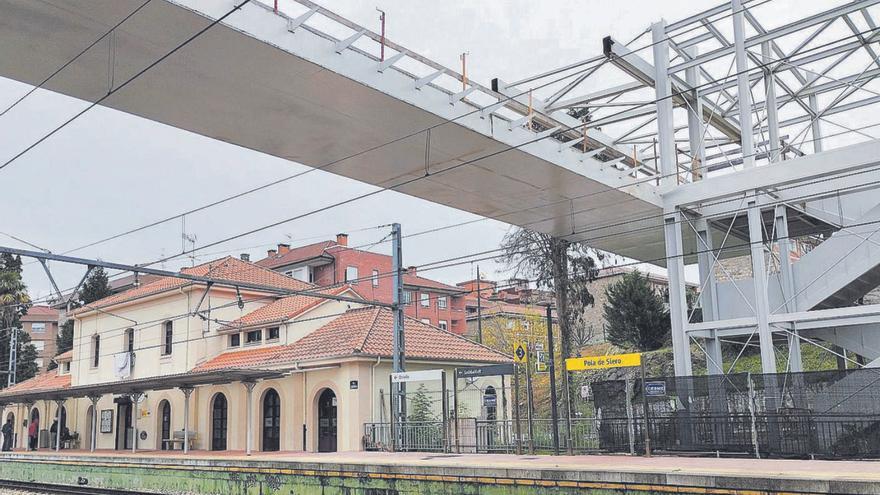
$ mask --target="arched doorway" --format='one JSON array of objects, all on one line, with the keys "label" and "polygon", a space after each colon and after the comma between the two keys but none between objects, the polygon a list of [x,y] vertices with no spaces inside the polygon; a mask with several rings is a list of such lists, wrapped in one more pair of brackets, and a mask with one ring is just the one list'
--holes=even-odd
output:
[{"label": "arched doorway", "polygon": [[334,392],[329,389],[325,389],[321,394],[318,401],[318,452],[337,452],[337,399]]},{"label": "arched doorway", "polygon": [[84,426],[84,436],[81,442],[82,448],[86,448],[91,449],[92,445],[93,428],[94,416],[94,407],[91,405],[89,405],[86,412],[86,422]]},{"label": "arched doorway", "polygon": [[7,437],[4,434],[3,439],[2,450],[7,451],[12,450],[16,444],[15,439],[17,429],[15,425],[15,417],[13,412],[9,412],[5,419],[4,426],[6,422],[7,423],[11,423],[12,427],[12,434]]},{"label": "arched doorway", "polygon": [[166,400],[162,400],[159,406],[159,441],[161,450],[167,450],[169,445],[170,444],[164,440],[171,440],[172,436],[171,423],[171,408],[170,403]]},{"label": "arched doorway", "polygon": [[227,428],[228,410],[227,401],[225,395],[221,393],[217,393],[212,400],[212,411],[211,422],[212,426],[211,437],[211,450],[216,451],[227,450]]},{"label": "arched doorway", "polygon": [[[38,443],[39,431],[41,427],[40,422],[40,413],[38,408],[34,407],[31,412],[30,416],[30,420],[28,426],[28,449],[34,450],[38,448]],[[31,436],[31,428],[33,427],[35,431],[35,436]]]},{"label": "arched doorway", "polygon": [[262,404],[263,411],[262,418],[262,451],[278,451],[280,448],[280,408],[281,404],[279,394],[273,389],[268,389],[264,396]]}]

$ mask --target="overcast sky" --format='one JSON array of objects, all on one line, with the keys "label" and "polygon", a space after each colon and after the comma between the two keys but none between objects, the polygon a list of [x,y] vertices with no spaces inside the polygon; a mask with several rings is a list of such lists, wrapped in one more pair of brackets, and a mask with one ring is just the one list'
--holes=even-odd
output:
[{"label": "overcast sky", "polygon": [[[305,169],[300,165],[106,109],[96,108],[0,173],[4,186],[0,201],[4,212],[1,230],[58,253]],[[599,54],[604,35],[628,41],[661,17],[677,20],[718,4],[717,0],[664,1],[530,0],[490,1],[336,0],[322,4],[359,24],[378,30],[376,6],[387,11],[387,37],[449,67],[458,67],[460,52],[469,51],[469,77],[487,85],[492,77],[512,80]],[[387,229],[369,228],[398,221],[406,233],[470,220],[478,217],[392,192],[386,193],[204,251],[194,262],[202,262],[227,254],[249,253],[258,260],[268,247],[282,241],[296,245],[331,237],[337,232],[351,232],[350,243],[356,245],[373,243],[386,235]],[[186,218],[186,232],[196,237],[197,246],[373,189],[354,181],[319,172]],[[0,119],[0,157],[9,158],[82,107],[82,102],[40,91]],[[405,241],[405,264],[413,265],[497,247],[508,227],[500,222],[485,221]],[[180,252],[182,223],[176,221],[74,253],[81,256],[130,263],[141,263]],[[28,264],[24,276],[34,298],[47,295],[51,286],[38,264]],[[20,83],[0,78],[0,102],[4,107],[29,89]],[[430,273],[435,278],[452,283],[471,277],[474,266],[463,266]],[[62,288],[73,286],[83,270],[54,263],[52,267]],[[482,262],[482,269],[488,276],[501,278],[494,263]],[[165,268],[177,268],[190,259],[167,262]],[[0,243],[27,247],[5,236]],[[388,253],[387,244],[374,249]]]}]

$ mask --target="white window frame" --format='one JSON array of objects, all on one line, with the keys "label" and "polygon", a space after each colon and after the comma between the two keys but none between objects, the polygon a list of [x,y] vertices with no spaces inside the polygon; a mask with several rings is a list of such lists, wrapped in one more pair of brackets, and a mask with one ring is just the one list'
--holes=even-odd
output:
[{"label": "white window frame", "polygon": [[427,325],[431,325],[430,321],[431,320],[427,318],[424,318],[420,319],[420,322]]},{"label": "white window frame", "polygon": [[422,307],[426,308],[430,307],[430,293],[421,292],[419,295],[421,308]]},{"label": "white window frame", "polygon": [[32,323],[31,324],[31,333],[45,333],[46,331],[46,323],[42,322],[34,322]]},{"label": "white window frame", "polygon": [[379,270],[373,268],[372,273],[372,278],[371,276],[372,282],[372,286],[374,287],[378,287],[379,285]]},{"label": "white window frame", "polygon": [[439,328],[443,330],[448,331],[448,322],[445,320],[439,320],[438,325]]},{"label": "white window frame", "polygon": [[[345,282],[353,284],[357,284],[358,274],[358,266],[346,266],[344,274],[345,276]],[[354,277],[350,276],[350,270],[353,271]]]},{"label": "white window frame", "polygon": [[448,301],[447,296],[439,296],[437,299],[438,308],[441,309],[446,309],[448,306]]},{"label": "white window frame", "polygon": [[404,290],[403,293],[403,304],[406,305],[411,305],[413,302],[413,296],[414,292],[410,290]]}]

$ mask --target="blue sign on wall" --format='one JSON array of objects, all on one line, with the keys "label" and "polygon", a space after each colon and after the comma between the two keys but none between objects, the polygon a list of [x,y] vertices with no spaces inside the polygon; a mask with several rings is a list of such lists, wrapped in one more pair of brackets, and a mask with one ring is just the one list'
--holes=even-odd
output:
[{"label": "blue sign on wall", "polygon": [[667,395],[666,388],[666,381],[650,381],[645,383],[645,395],[651,397],[662,397]]}]

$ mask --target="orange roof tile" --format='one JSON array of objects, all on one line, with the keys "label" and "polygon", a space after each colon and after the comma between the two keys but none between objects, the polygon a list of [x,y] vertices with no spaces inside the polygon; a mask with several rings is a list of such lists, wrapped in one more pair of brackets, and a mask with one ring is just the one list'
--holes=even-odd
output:
[{"label": "orange roof tile", "polygon": [[460,287],[452,286],[438,281],[407,273],[403,273],[403,281],[404,285],[415,286],[419,287],[430,288],[447,291],[458,293],[466,291]]},{"label": "orange roof tile", "polygon": [[45,321],[57,321],[59,317],[59,311],[50,307],[44,306],[33,306],[28,309],[28,313],[21,317],[21,321],[34,321],[38,322]]},{"label": "orange roof tile", "polygon": [[284,253],[279,253],[274,256],[268,257],[257,261],[258,265],[271,268],[275,268],[286,265],[315,258],[322,255],[329,248],[338,244],[334,241],[328,240],[294,248]]},{"label": "orange roof tile", "polygon": [[[230,323],[230,326],[239,326],[243,327],[273,323],[279,323],[292,318],[328,300],[314,296],[296,295],[283,298],[261,307]],[[347,291],[353,291],[349,285],[316,291],[320,294],[339,295]]]},{"label": "orange roof tile", "polygon": [[[393,316],[391,310],[380,308],[358,308],[349,311],[292,344],[224,353],[197,367],[194,371],[202,371],[229,368],[280,366],[297,362],[337,357],[360,356],[374,356],[391,357],[393,345]],[[406,318],[406,354],[408,358],[450,362],[510,362],[510,357],[457,335],[423,323],[415,319]]]},{"label": "orange roof tile", "polygon": [[[258,284],[282,289],[295,290],[307,290],[315,286],[257,265],[231,256],[223,258],[189,268],[182,268],[181,273],[212,278],[224,281]],[[102,299],[75,311],[74,314],[88,311],[93,308],[102,308],[175,289],[193,283],[187,280],[171,277],[161,277],[154,281]]]},{"label": "orange roof tile", "polygon": [[53,358],[56,362],[64,361],[68,361],[72,359],[73,354],[72,349],[57,355]]},{"label": "orange roof tile", "polygon": [[0,398],[6,394],[30,391],[66,389],[70,387],[71,383],[71,374],[62,375],[58,375],[55,370],[46,372],[7,388],[0,392]]}]

